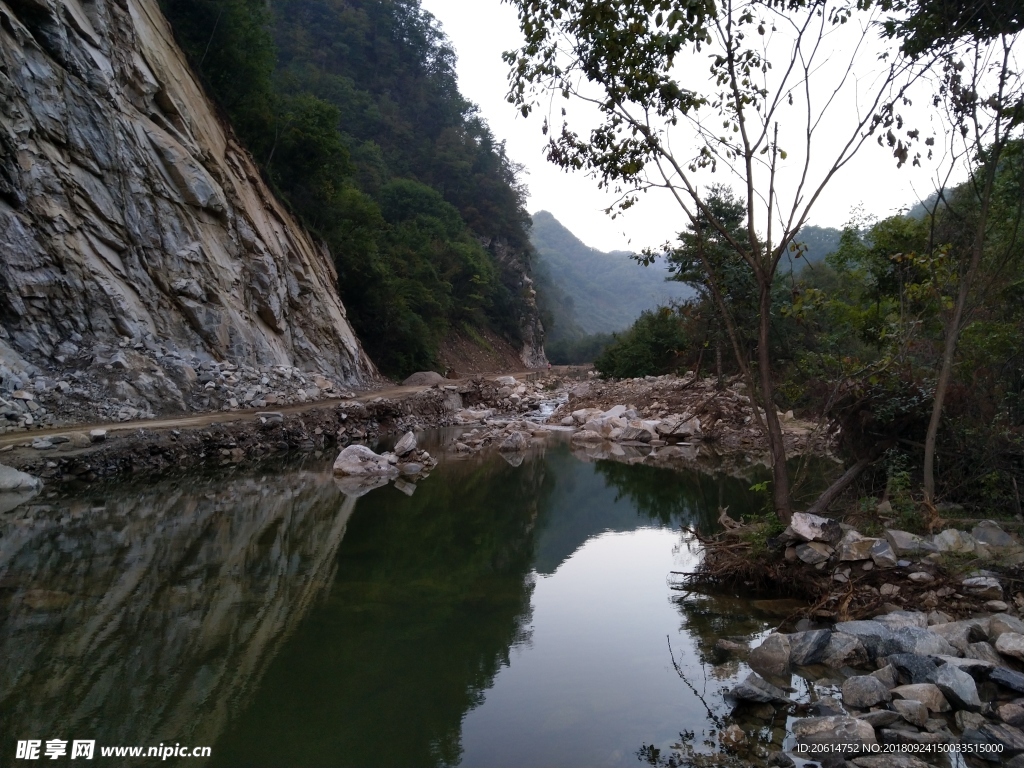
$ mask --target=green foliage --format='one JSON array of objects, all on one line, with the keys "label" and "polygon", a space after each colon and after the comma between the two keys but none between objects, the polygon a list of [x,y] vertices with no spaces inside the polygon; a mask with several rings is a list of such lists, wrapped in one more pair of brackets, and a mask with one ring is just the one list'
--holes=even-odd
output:
[{"label": "green foliage", "polygon": [[674,308],[662,307],[656,310],[643,312],[628,331],[614,336],[615,340],[595,360],[595,368],[605,376],[615,378],[631,378],[669,373],[677,368],[681,354],[690,344],[682,317]]},{"label": "green foliage", "polygon": [[[434,367],[439,342],[453,327],[489,327],[517,344],[528,300],[516,262],[529,262],[528,218],[519,172],[476,111],[458,92],[453,51],[433,18],[414,0],[285,0],[272,4],[246,0],[162,0],[177,38],[214,99],[218,102],[276,190],[333,254],[339,276],[339,291],[354,327],[371,356],[383,371],[398,375]],[[498,248],[513,250],[513,258],[499,258]]]}]

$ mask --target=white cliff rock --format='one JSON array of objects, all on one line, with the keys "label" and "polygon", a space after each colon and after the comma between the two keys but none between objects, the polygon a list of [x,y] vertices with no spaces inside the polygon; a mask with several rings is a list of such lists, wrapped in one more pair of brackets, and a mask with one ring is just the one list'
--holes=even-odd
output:
[{"label": "white cliff rock", "polygon": [[[335,287],[337,278],[331,259],[272,195],[252,161],[206,100],[155,0],[40,1],[7,5],[0,1],[0,282],[0,389],[20,389],[10,371],[57,363],[114,373],[149,402],[184,401],[180,393],[194,381],[195,370],[166,356],[171,350],[256,366],[282,365],[317,371],[350,386],[377,376],[347,320]],[[91,352],[98,344],[113,348],[100,356]]]}]

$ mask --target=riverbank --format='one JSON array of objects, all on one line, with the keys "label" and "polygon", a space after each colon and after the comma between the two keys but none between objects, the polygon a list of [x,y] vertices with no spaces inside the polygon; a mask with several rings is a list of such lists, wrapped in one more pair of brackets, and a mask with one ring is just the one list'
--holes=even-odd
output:
[{"label": "riverbank", "polygon": [[[259,460],[287,451],[324,451],[393,434],[449,426],[480,426],[479,439],[468,441],[473,449],[483,448],[499,434],[506,438],[521,422],[525,440],[536,439],[535,429],[566,428],[573,430],[576,447],[596,458],[640,459],[661,464],[698,460],[702,445],[719,453],[743,457],[736,463],[743,468],[762,460],[765,453],[740,384],[719,390],[714,381],[672,376],[606,383],[579,369],[558,368],[435,382],[429,386],[397,386],[329,398],[333,386],[302,394],[318,399],[276,406],[264,400],[247,399],[249,407],[235,406],[180,416],[72,424],[0,435],[0,462],[44,479],[49,484],[71,481],[87,482]],[[823,449],[813,425],[788,416],[784,422],[788,442],[794,452]],[[600,408],[609,404],[612,415]]]}]

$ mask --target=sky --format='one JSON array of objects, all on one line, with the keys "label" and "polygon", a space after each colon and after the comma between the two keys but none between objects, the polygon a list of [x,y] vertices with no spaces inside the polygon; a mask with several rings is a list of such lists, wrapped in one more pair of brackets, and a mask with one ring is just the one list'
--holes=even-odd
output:
[{"label": "sky", "polygon": [[[512,160],[525,166],[530,211],[548,210],[586,244],[604,251],[617,249],[638,250],[670,240],[684,225],[678,205],[658,191],[642,196],[639,204],[615,220],[603,212],[614,200],[597,188],[597,182],[582,173],[567,174],[544,159],[545,138],[541,132],[542,117],[537,114],[525,119],[506,99],[508,70],[501,58],[501,52],[516,48],[522,40],[514,7],[497,0],[422,0],[422,7],[436,17],[458,54],[457,73],[462,94],[477,105],[497,139],[506,141],[507,151]],[[855,161],[838,173],[815,205],[808,223],[841,228],[849,220],[855,207],[880,218],[897,213],[933,191],[935,167],[913,168],[908,164],[898,171],[890,151],[869,142],[857,155]],[[842,114],[822,134],[843,134]],[[790,127],[783,116],[782,131],[800,129],[796,119]],[[695,61],[694,71],[707,72],[707,64]],[[836,67],[841,58],[836,55],[830,63],[826,57],[823,65]],[[863,90],[865,82],[861,78],[854,84]],[[839,51],[842,39],[833,43]]]}]

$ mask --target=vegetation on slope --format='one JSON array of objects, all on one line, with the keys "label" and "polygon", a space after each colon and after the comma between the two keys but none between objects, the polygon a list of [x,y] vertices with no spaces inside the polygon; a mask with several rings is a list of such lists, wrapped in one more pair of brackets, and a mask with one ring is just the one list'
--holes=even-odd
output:
[{"label": "vegetation on slope", "polygon": [[521,262],[529,257],[528,220],[517,169],[471,104],[458,92],[454,67],[456,55],[433,19],[416,0],[281,0],[270,5],[256,0],[162,0],[162,5],[189,60],[273,185],[298,215],[331,249],[339,275],[339,290],[354,327],[372,358],[383,371],[397,375],[434,366],[439,342],[453,326],[489,327],[516,344],[529,309]]}]

